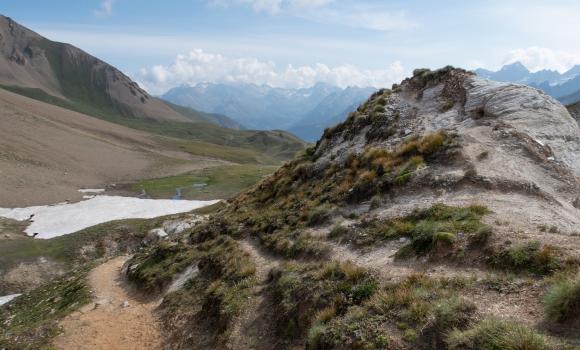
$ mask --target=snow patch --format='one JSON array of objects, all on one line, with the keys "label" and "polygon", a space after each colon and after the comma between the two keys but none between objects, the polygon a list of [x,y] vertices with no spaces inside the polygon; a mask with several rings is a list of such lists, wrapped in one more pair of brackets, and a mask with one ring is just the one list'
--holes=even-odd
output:
[{"label": "snow patch", "polygon": [[106,222],[125,219],[145,219],[187,212],[217,203],[220,200],[207,201],[159,200],[112,196],[98,196],[87,200],[76,203],[65,203],[49,206],[39,206],[24,208],[0,208],[0,216],[20,221],[31,220],[30,224],[25,231],[28,235],[43,239],[47,239],[72,233]]},{"label": "snow patch", "polygon": [[105,189],[79,189],[78,192],[83,193],[101,193],[105,192]]},{"label": "snow patch", "polygon": [[14,295],[0,296],[0,306],[5,304],[13,300],[21,295],[22,294],[12,294]]}]

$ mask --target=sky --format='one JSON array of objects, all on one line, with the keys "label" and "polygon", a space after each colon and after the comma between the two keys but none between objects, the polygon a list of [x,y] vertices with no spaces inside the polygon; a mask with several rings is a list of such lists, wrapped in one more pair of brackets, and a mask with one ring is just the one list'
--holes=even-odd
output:
[{"label": "sky", "polygon": [[497,69],[505,64],[520,61],[531,70],[551,69],[563,72],[580,62],[580,1],[518,1],[500,0],[472,1],[444,0],[435,1],[403,0],[143,0],[29,0],[25,1],[3,1],[0,5],[0,12],[44,36],[53,40],[71,43],[119,68],[153,94],[161,94],[175,86],[205,82],[268,84],[272,86],[290,88],[308,87],[319,81],[342,86],[364,86],[387,87],[409,75],[417,67],[437,68],[448,65],[472,69],[478,68]]}]

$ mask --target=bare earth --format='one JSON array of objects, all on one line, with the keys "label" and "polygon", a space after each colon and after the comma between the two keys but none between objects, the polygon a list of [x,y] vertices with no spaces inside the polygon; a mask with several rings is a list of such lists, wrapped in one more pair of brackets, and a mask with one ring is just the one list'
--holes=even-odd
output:
[{"label": "bare earth", "polygon": [[161,336],[158,330],[156,317],[152,314],[159,303],[159,300],[144,302],[130,293],[122,281],[121,276],[121,268],[128,257],[119,257],[95,268],[89,275],[89,281],[91,289],[94,293],[94,301],[66,318],[59,324],[65,331],[55,339],[54,346],[58,349],[69,350],[122,350],[161,349]]},{"label": "bare earth", "polygon": [[157,136],[131,129],[38,101],[0,89],[0,194],[0,207],[15,207],[52,204],[58,202],[81,199],[81,194],[76,191],[81,188],[100,188],[107,184],[140,179],[167,176],[224,163],[219,161],[193,156],[178,149],[176,140],[170,138]]}]

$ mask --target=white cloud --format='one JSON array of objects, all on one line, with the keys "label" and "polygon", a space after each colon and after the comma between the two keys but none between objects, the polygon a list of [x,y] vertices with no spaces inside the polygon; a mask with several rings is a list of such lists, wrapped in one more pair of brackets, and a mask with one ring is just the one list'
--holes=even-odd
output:
[{"label": "white cloud", "polygon": [[100,9],[95,11],[95,15],[99,17],[103,17],[110,16],[112,13],[115,0],[101,0]]},{"label": "white cloud", "polygon": [[556,70],[562,73],[568,70],[577,64],[580,64],[580,53],[553,50],[548,48],[540,47],[529,47],[512,50],[508,53],[503,60],[503,64],[510,64],[516,62],[520,62],[531,71],[534,72],[545,69]]},{"label": "white cloud", "polygon": [[380,70],[369,70],[350,65],[343,65],[332,67],[321,63],[296,67],[291,64],[279,70],[275,63],[270,61],[264,61],[254,58],[231,58],[219,54],[209,53],[197,48],[186,55],[178,55],[173,64],[167,66],[159,65],[141,70],[136,78],[138,82],[152,93],[159,94],[164,92],[173,87],[185,84],[192,85],[204,82],[265,84],[276,87],[293,88],[309,87],[318,82],[325,82],[342,87],[357,86],[389,87],[392,83],[401,81],[405,75],[405,70],[399,61],[392,62],[387,68]]},{"label": "white cloud", "polygon": [[342,25],[355,28],[361,28],[382,31],[408,30],[418,27],[418,23],[407,16],[405,12],[400,11],[396,12],[387,11],[381,8],[367,7],[362,6],[345,9],[324,9],[319,11],[302,14],[298,16],[314,20],[321,23],[329,23]]},{"label": "white cloud", "polygon": [[210,0],[206,3],[211,7],[219,7],[226,8],[232,5],[239,4],[251,6],[255,12],[266,12],[272,14],[289,11],[291,12],[310,9],[319,8],[328,5],[335,0]]},{"label": "white cloud", "polygon": [[209,7],[228,8],[233,5],[242,5],[251,6],[254,11],[258,13],[266,13],[274,15],[283,13],[306,19],[315,21],[320,23],[337,24],[350,27],[370,29],[380,31],[404,30],[414,28],[418,26],[416,22],[408,17],[404,11],[398,11],[398,12],[386,10],[384,5],[371,5],[360,3],[341,5],[333,0],[209,0],[207,3]]}]

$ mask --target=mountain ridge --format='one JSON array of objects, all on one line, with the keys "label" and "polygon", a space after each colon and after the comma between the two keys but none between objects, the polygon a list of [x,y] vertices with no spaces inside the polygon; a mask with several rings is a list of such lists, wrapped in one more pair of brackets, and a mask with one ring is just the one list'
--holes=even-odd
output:
[{"label": "mountain ridge", "polygon": [[580,100],[580,65],[576,65],[563,73],[553,70],[541,70],[536,72],[532,72],[525,67],[521,62],[517,62],[504,66],[499,70],[494,72],[486,69],[475,69],[474,73],[485,78],[497,81],[523,84],[537,88],[545,92],[565,104],[573,103]]},{"label": "mountain ridge", "polygon": [[[169,346],[176,349],[231,348],[238,349],[424,349],[473,350],[496,347],[523,348],[532,341],[535,349],[550,350],[576,346],[575,315],[558,324],[543,312],[544,295],[560,285],[552,278],[562,272],[564,282],[576,285],[580,259],[580,238],[574,233],[579,224],[580,133],[577,124],[559,102],[536,89],[521,85],[489,81],[464,70],[449,67],[435,71],[420,69],[394,88],[377,91],[342,123],[326,130],[316,144],[260,183],[229,201],[205,222],[150,249],[137,254],[126,264],[128,280],[143,291],[158,292],[165,298],[159,312]],[[178,292],[162,294],[182,273],[164,271],[165,266],[199,269]],[[184,256],[193,257],[190,264],[181,262]],[[514,275],[506,282],[506,273]]]},{"label": "mountain ridge", "polygon": [[215,116],[191,111],[184,115],[172,108],[162,101],[150,95],[127,76],[116,68],[78,48],[66,43],[54,42],[19,24],[8,17],[0,16],[0,85],[9,90],[51,103],[55,102],[70,109],[102,118],[110,118],[111,114],[125,118],[137,118],[164,121],[182,122],[201,121],[219,125],[223,124],[238,127],[237,123],[224,116]]},{"label": "mountain ridge", "polygon": [[[281,129],[293,132],[307,141],[314,141],[321,135],[324,128],[343,120],[346,116],[346,110],[351,111],[377,89],[353,87],[342,89],[326,83],[318,83],[309,88],[291,89],[276,88],[266,85],[244,84],[201,83],[194,86],[181,86],[170,90],[161,97],[175,104],[189,106],[207,112],[226,114],[246,126],[261,129]],[[327,101],[334,98],[333,104]]]}]

